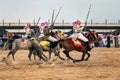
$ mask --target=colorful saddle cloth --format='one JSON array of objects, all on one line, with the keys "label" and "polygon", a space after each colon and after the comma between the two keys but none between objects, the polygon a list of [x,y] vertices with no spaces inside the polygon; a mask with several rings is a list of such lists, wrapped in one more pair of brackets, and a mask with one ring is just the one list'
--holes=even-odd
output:
[{"label": "colorful saddle cloth", "polygon": [[79,40],[75,40],[71,38],[69,38],[69,39],[75,48],[79,48],[83,49],[84,47],[82,44]]}]

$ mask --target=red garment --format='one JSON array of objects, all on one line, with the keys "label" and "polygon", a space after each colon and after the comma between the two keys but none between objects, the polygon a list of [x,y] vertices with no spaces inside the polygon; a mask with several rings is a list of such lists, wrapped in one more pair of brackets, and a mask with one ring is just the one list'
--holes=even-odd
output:
[{"label": "red garment", "polygon": [[75,48],[79,48],[83,49],[84,47],[85,46],[75,44],[73,40],[71,39],[73,38],[68,38],[71,42]]}]

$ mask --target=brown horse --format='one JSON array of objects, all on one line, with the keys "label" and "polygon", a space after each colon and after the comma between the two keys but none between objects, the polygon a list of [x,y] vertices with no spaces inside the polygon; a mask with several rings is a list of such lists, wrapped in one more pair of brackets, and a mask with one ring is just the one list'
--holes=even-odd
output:
[{"label": "brown horse", "polygon": [[[76,62],[83,61],[87,61],[88,60],[90,56],[89,51],[86,45],[84,45],[84,42],[80,40],[79,40],[81,44],[82,47],[83,45],[83,48],[79,47],[77,47],[73,44],[74,43],[70,41],[72,40],[68,38],[66,39],[65,39],[59,43],[64,47],[65,50],[63,52],[66,56],[69,60],[70,59],[75,63]],[[92,44],[94,42],[92,41],[98,40],[98,36],[96,32],[94,31],[89,31],[89,32],[86,36],[88,39],[89,40],[89,44]],[[75,50],[83,53],[82,56],[83,57],[79,60],[73,59],[69,54],[70,51],[72,51]],[[87,53],[88,57],[86,59],[84,58]],[[63,58],[63,60],[64,60],[64,59]]]}]

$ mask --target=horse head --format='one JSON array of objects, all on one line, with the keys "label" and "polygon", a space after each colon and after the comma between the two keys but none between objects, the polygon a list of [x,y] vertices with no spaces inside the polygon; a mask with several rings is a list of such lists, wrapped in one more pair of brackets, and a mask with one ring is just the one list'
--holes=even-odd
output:
[{"label": "horse head", "polygon": [[64,33],[61,31],[57,31],[57,36],[61,39],[65,39]]},{"label": "horse head", "polygon": [[90,42],[92,42],[98,40],[99,37],[97,33],[95,32],[97,31],[92,30],[94,31],[89,31],[89,32],[86,36]]},{"label": "horse head", "polygon": [[7,34],[6,34],[8,38],[13,38],[13,35],[15,35],[11,32],[7,32]]}]

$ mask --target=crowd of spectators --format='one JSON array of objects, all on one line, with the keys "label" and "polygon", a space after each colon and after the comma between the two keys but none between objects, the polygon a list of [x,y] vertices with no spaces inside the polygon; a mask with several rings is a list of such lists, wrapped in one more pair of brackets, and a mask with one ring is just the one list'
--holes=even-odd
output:
[{"label": "crowd of spectators", "polygon": [[113,34],[104,34],[100,35],[100,39],[99,40],[95,42],[95,47],[105,47],[109,48],[112,47],[116,47],[116,48],[120,47],[120,33],[117,33]]}]

